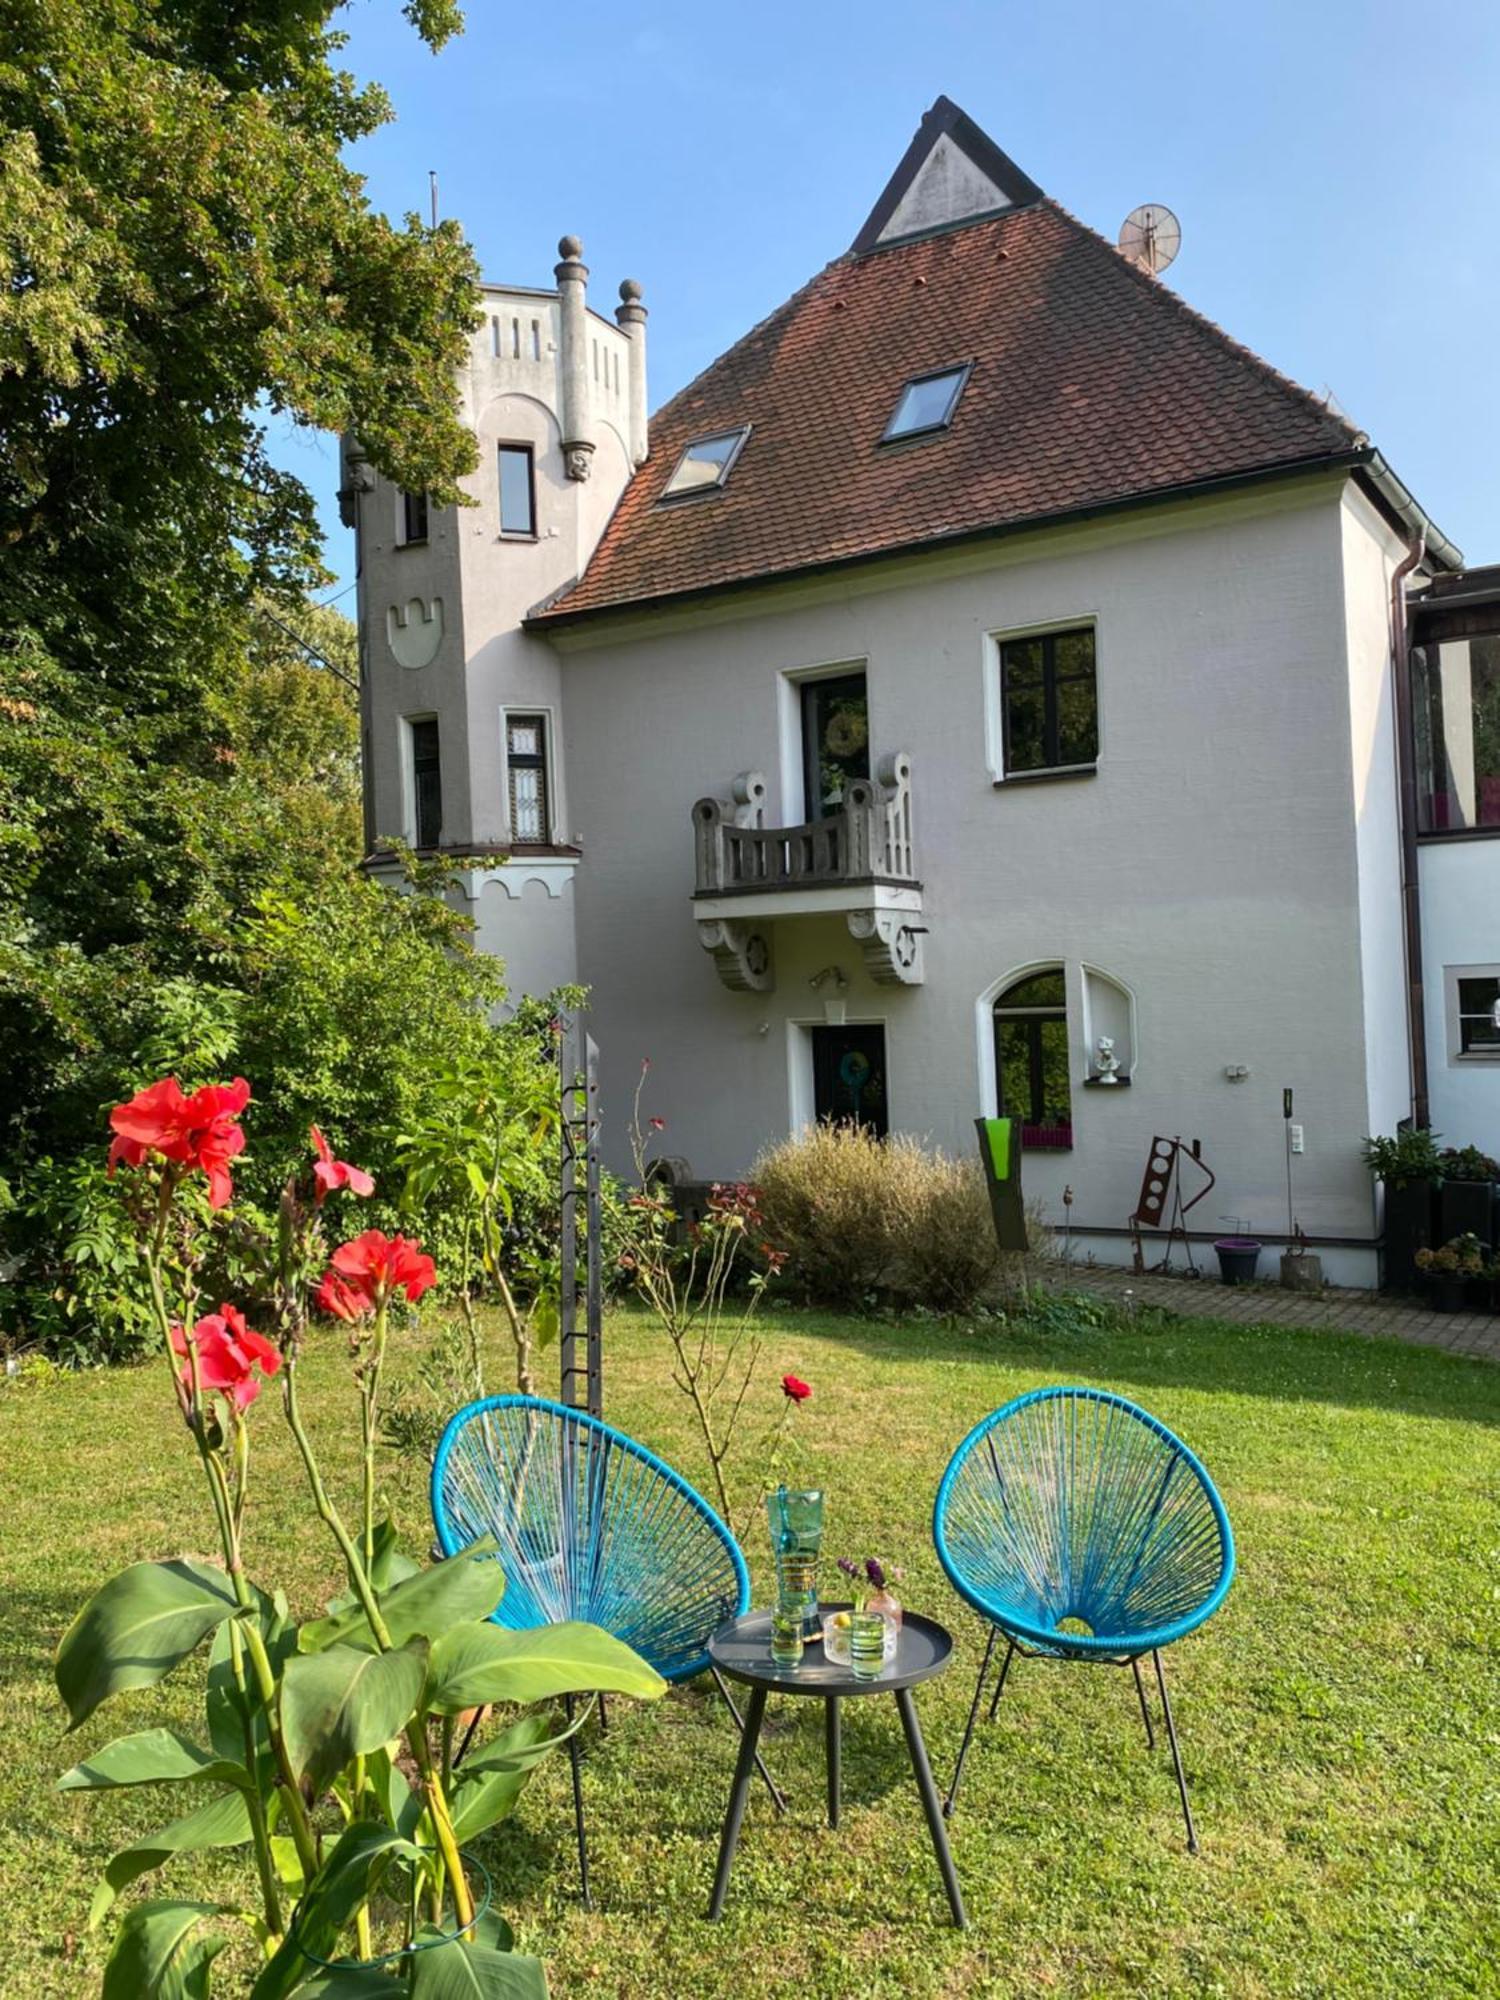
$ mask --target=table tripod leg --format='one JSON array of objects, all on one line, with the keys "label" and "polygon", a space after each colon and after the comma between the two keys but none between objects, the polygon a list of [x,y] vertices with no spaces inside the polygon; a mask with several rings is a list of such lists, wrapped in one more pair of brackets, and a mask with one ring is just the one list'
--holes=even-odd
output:
[{"label": "table tripod leg", "polygon": [[755,1766],[755,1755],[766,1706],[767,1689],[757,1686],[751,1690],[728,1809],[724,1823],[714,1885],[708,1915],[712,1921],[721,1915],[734,1855],[746,1807],[751,1779]]},{"label": "table tripod leg", "polygon": [[827,1696],[825,1704],[825,1725],[827,1777],[828,1821],[831,1828],[839,1826],[841,1798],[841,1723],[839,1697]]},{"label": "table tripod leg", "polygon": [[946,1834],[942,1805],[932,1775],[910,1688],[895,1690],[895,1699],[901,1718],[916,1781],[955,1927],[967,1929],[967,1920],[960,1888]]}]

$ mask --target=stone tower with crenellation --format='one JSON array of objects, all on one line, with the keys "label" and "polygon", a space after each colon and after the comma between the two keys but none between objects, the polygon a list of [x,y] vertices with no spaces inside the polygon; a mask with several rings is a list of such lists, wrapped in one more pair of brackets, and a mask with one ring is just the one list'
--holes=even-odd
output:
[{"label": "stone tower with crenellation", "polygon": [[587,812],[569,792],[559,660],[551,645],[522,629],[526,613],[581,575],[626,484],[647,453],[646,318],[639,285],[626,280],[612,321],[589,307],[581,242],[571,235],[560,241],[555,290],[485,285],[459,386],[461,413],[476,438],[479,465],[462,483],[475,505],[439,507],[399,489],[376,472],[353,439],[345,439],[340,509],[356,531],[367,846],[388,838],[471,858],[459,878],[483,948],[507,960],[512,992],[541,992],[577,976],[573,889]]}]

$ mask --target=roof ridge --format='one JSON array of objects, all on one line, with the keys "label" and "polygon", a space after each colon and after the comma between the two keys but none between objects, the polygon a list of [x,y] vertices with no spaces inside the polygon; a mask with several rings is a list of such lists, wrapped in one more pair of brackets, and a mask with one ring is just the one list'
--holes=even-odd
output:
[{"label": "roof ridge", "polygon": [[1043,195],[1041,206],[1051,209],[1078,234],[1105,251],[1129,274],[1130,280],[1151,297],[1169,302],[1172,308],[1197,329],[1209,335],[1236,358],[1249,364],[1282,391],[1343,431],[1350,443],[1369,443],[1368,434],[1295,379],[1282,371],[1252,348],[1239,341],[1206,314],[1189,303],[1181,294],[1125,255],[1101,233],[1075,215],[1053,196]]}]

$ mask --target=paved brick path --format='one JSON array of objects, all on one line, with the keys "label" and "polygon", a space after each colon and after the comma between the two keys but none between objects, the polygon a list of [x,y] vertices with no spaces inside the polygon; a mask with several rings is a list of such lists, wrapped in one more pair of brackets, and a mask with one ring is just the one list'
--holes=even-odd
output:
[{"label": "paved brick path", "polygon": [[1128,1289],[1138,1301],[1237,1323],[1270,1323],[1309,1326],[1435,1347],[1500,1363],[1500,1316],[1474,1313],[1438,1314],[1413,1303],[1362,1290],[1328,1287],[1319,1295],[1298,1294],[1270,1284],[1225,1286],[1209,1274],[1195,1280],[1183,1275],[1135,1275],[1123,1268],[1075,1265],[1067,1278],[1057,1266],[1050,1267],[1045,1281],[1055,1288],[1095,1291],[1118,1300]]}]

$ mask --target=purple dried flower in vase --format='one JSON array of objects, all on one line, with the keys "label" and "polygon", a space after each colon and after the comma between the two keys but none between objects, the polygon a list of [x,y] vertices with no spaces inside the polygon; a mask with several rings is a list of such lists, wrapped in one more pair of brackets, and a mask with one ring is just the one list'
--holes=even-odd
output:
[{"label": "purple dried flower in vase", "polygon": [[886,1579],[884,1568],[877,1558],[871,1557],[866,1560],[865,1567],[865,1573],[870,1583],[878,1590],[884,1590]]},{"label": "purple dried flower in vase", "polygon": [[858,1580],[860,1574],[858,1564],[847,1558],[841,1557],[837,1559],[837,1567],[846,1575],[854,1580]]}]

